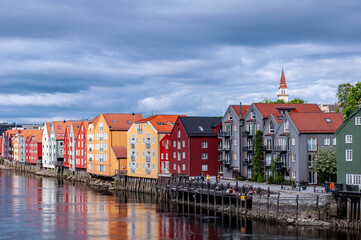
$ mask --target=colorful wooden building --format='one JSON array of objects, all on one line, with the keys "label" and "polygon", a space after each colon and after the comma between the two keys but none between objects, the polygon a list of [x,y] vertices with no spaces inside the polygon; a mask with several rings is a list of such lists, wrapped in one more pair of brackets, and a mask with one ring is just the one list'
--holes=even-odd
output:
[{"label": "colorful wooden building", "polygon": [[170,149],[170,136],[169,134],[165,134],[160,143],[160,174],[169,174],[170,172],[170,158],[171,154]]},{"label": "colorful wooden building", "polygon": [[36,133],[29,136],[27,136],[26,141],[26,163],[34,165],[42,166],[42,140],[43,130],[38,130]]},{"label": "colorful wooden building", "polygon": [[220,117],[179,117],[170,135],[171,148],[170,165],[170,172],[173,173],[191,176],[200,176],[200,174],[214,176],[218,174],[219,165],[223,163],[219,159],[220,152],[218,149],[218,145],[222,140],[218,138],[218,133],[221,129],[222,126]]},{"label": "colorful wooden building", "polygon": [[156,115],[140,120],[134,123],[127,133],[128,143],[127,141],[128,159],[127,157],[128,168],[127,175],[131,177],[136,177],[158,179],[158,175],[160,171],[160,141],[164,136],[172,131],[174,124],[179,116],[180,115]]},{"label": "colorful wooden building", "polygon": [[127,147],[127,132],[133,123],[143,118],[141,114],[101,114],[95,121],[91,121],[88,127],[88,139],[90,139],[88,148],[87,156],[89,156],[87,164],[87,172],[95,175],[106,176],[110,177],[115,175],[116,171],[122,170],[122,168],[115,153],[114,152],[113,147]]},{"label": "colorful wooden building", "polygon": [[90,121],[82,121],[77,135],[76,137],[75,152],[75,168],[78,170],[86,171],[87,161],[86,163],[87,158],[86,154],[87,152],[87,130],[89,122]]}]

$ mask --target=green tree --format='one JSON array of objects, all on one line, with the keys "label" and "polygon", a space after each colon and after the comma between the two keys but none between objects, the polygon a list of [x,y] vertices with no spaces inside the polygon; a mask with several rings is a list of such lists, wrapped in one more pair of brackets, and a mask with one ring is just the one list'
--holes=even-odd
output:
[{"label": "green tree", "polygon": [[261,162],[264,157],[263,158],[262,145],[262,138],[263,132],[259,130],[256,132],[254,146],[254,151],[255,151],[253,163],[255,176],[257,176],[257,182],[262,182],[264,181],[263,176],[263,169],[261,165]]},{"label": "green tree", "polygon": [[320,147],[315,155],[314,154],[313,168],[317,173],[321,175],[321,179],[330,181],[335,180],[336,180],[337,167],[336,160],[336,151],[331,147]]},{"label": "green tree", "polygon": [[344,84],[339,84],[337,89],[337,93],[336,95],[338,99],[338,106],[336,109],[337,112],[344,112],[345,109],[348,105],[348,101],[347,103],[348,96],[354,86],[349,83],[342,83]]},{"label": "green tree", "polygon": [[303,104],[308,102],[298,97],[296,98],[295,98],[288,102],[287,103],[299,104]]},{"label": "green tree", "polygon": [[343,115],[344,113],[345,118],[349,117],[353,111],[357,108],[360,103],[361,97],[361,83],[357,83],[356,85],[352,87],[347,97],[347,105],[344,110]]}]

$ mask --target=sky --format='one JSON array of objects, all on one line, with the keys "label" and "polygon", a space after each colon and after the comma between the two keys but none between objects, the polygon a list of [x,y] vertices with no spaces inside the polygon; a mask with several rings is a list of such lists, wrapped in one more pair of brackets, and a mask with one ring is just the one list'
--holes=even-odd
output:
[{"label": "sky", "polygon": [[202,116],[222,116],[229,104],[250,104],[266,98],[276,100],[282,68],[284,68],[290,99],[299,97],[310,103],[333,103],[337,101],[336,92],[338,84],[350,82],[355,85],[361,78],[361,5],[359,1],[257,0],[214,1],[210,0],[149,0],[145,1],[109,0],[105,1],[85,0],[64,0],[60,1],[40,0],[13,0],[0,2],[0,121],[37,123],[68,119],[91,119],[102,113],[140,113],[147,117],[152,114],[182,114]]}]

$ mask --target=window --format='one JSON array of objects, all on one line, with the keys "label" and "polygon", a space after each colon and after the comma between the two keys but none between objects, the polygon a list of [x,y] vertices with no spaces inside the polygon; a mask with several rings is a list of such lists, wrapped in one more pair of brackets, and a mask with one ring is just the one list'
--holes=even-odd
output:
[{"label": "window", "polygon": [[361,125],[361,117],[355,117],[355,125]]},{"label": "window", "polygon": [[161,160],[165,159],[164,158],[164,153],[161,153]]},{"label": "window", "polygon": [[173,152],[173,158],[176,159],[176,152]]},{"label": "window", "polygon": [[328,146],[329,144],[330,146],[330,138],[329,137],[325,137],[324,140],[324,145]]},{"label": "window", "polygon": [[155,151],[152,151],[152,158],[155,158]]},{"label": "window", "polygon": [[252,109],[251,114],[250,118],[252,119],[255,119],[256,117],[254,111]]},{"label": "window", "polygon": [[236,132],[237,130],[237,125],[234,124],[233,127],[233,131]]},{"label": "window", "polygon": [[352,143],[352,135],[346,135],[346,141],[345,139],[346,143]]},{"label": "window", "polygon": [[333,145],[336,145],[336,137],[334,137],[333,140]]},{"label": "window", "polygon": [[361,185],[361,175],[359,174],[346,174],[346,184],[357,185]]},{"label": "window", "polygon": [[207,142],[203,142],[201,143],[202,147],[203,148],[207,148],[208,147],[208,143]]},{"label": "window", "polygon": [[181,131],[182,130],[178,129],[177,136],[177,138],[180,138],[181,136]]},{"label": "window", "polygon": [[286,119],[284,123],[284,132],[289,132],[289,121]]},{"label": "window", "polygon": [[155,170],[155,163],[152,163],[152,170]]},{"label": "window", "polygon": [[352,149],[346,149],[346,161],[352,161]]},{"label": "window", "polygon": [[185,159],[185,152],[182,152],[182,158]]},{"label": "window", "polygon": [[173,147],[176,148],[176,141],[173,141]]},{"label": "window", "polygon": [[185,147],[185,140],[183,140],[182,143],[182,147]]},{"label": "window", "polygon": [[233,145],[236,146],[237,144],[237,139],[233,139]]},{"label": "window", "polygon": [[271,121],[269,125],[269,133],[274,133],[274,123]]},{"label": "window", "polygon": [[296,177],[296,171],[294,169],[292,172],[292,178],[295,179]]},{"label": "window", "polygon": [[138,144],[138,138],[136,138],[136,144]]},{"label": "window", "polygon": [[183,164],[183,171],[185,171],[186,166],[187,165]]},{"label": "window", "polygon": [[208,158],[208,153],[202,153],[202,160],[207,160]]},{"label": "window", "polygon": [[136,169],[138,169],[138,161],[136,164]]},{"label": "window", "polygon": [[103,131],[103,122],[99,122],[99,131]]},{"label": "window", "polygon": [[142,143],[145,144],[145,138],[143,136],[142,141]]},{"label": "window", "polygon": [[294,154],[291,155],[292,157],[291,156],[292,162],[296,162],[296,155]]},{"label": "window", "polygon": [[199,130],[203,132],[204,130],[202,126],[198,126]]},{"label": "window", "polygon": [[145,169],[145,163],[143,161],[143,169]]},{"label": "window", "polygon": [[173,170],[176,170],[176,164],[173,164]]},{"label": "window", "polygon": [[206,164],[202,165],[202,171],[208,171],[208,165],[204,165]]},{"label": "window", "polygon": [[152,137],[152,144],[155,144],[155,137]]},{"label": "window", "polygon": [[316,151],[317,149],[317,139],[315,138],[308,138],[308,151]]},{"label": "window", "polygon": [[165,158],[166,156],[166,160],[168,160],[168,153],[166,153]]}]

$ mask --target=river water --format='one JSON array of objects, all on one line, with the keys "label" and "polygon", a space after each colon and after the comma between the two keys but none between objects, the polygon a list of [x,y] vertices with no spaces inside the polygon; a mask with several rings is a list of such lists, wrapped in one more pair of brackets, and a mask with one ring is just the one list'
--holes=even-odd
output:
[{"label": "river water", "polygon": [[339,230],[284,226],[273,225],[244,219],[237,219],[205,212],[201,213],[197,210],[157,203],[153,197],[149,195],[122,192],[114,194],[95,191],[81,184],[76,184],[55,179],[37,177],[25,174],[21,174],[6,170],[0,170],[0,239],[360,239],[360,235],[356,232]]}]

